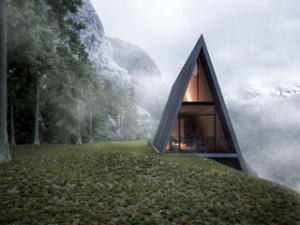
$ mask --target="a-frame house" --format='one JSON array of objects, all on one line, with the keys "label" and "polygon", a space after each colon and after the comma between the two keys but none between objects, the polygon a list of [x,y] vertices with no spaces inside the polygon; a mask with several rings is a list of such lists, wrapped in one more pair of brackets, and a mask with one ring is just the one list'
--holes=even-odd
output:
[{"label": "a-frame house", "polygon": [[172,88],[155,136],[152,145],[155,150],[162,154],[194,154],[208,158],[212,158],[221,163],[242,171],[248,172],[237,141],[223,97],[209,55],[203,36],[202,34],[176,80]]}]

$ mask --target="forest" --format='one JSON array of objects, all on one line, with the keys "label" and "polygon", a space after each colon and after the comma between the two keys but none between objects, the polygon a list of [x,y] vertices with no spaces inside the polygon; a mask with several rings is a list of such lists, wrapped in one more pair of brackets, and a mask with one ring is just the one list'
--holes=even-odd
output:
[{"label": "forest", "polygon": [[138,137],[137,132],[135,97],[135,91],[133,87],[120,89],[116,92],[112,90],[114,84],[103,78],[102,74],[95,70],[93,62],[89,60],[88,55],[79,37],[79,31],[85,28],[84,24],[78,23],[72,19],[72,14],[76,14],[78,7],[82,5],[82,0],[30,0],[26,1],[10,0],[7,6],[7,53],[8,57],[7,64],[7,89],[8,103],[7,124],[9,141],[11,145],[22,144],[34,144],[51,143],[72,144],[90,143],[101,140],[107,140],[106,131],[110,118],[118,120],[125,128],[120,139],[134,139]]}]

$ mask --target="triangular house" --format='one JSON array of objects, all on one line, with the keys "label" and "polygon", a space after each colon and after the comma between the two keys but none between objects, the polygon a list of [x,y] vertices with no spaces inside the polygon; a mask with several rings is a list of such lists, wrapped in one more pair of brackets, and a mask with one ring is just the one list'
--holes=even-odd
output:
[{"label": "triangular house", "polygon": [[176,80],[172,88],[154,139],[152,145],[156,151],[162,154],[196,154],[207,158],[211,158],[233,168],[247,172],[247,169],[239,147],[221,91],[202,34]]}]

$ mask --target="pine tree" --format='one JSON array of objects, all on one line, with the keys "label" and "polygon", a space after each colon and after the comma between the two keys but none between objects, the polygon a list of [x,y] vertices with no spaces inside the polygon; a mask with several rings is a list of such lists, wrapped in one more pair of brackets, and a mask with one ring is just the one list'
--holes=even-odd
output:
[{"label": "pine tree", "polygon": [[[30,0],[22,2],[15,0],[10,0],[9,15],[9,63],[10,72],[11,79],[10,80],[13,84],[13,79],[17,79],[17,80],[23,93],[25,89],[31,89],[27,93],[31,95],[25,97],[33,100],[27,107],[32,107],[33,117],[32,115],[33,135],[33,143],[38,145],[40,142],[39,138],[40,136],[39,132],[40,106],[41,99],[40,98],[41,87],[40,83],[41,77],[49,72],[54,55],[54,42],[56,38],[55,34],[48,25],[48,20],[45,14],[42,6],[38,1]],[[25,72],[22,70],[26,70],[26,74],[27,80],[24,82],[19,82],[23,80],[21,74]],[[14,93],[16,86],[10,85],[10,93]],[[10,123],[12,124],[12,119]]]},{"label": "pine tree", "polygon": [[[77,24],[69,15],[76,12],[82,2],[78,0],[48,0],[44,1],[34,0],[21,1],[15,0],[9,0],[9,48],[8,55],[9,61],[10,117],[9,124],[11,128],[11,140],[13,139],[14,127],[16,132],[16,142],[21,143],[32,143],[39,144],[41,136],[47,142],[74,143],[95,138],[101,138],[105,137],[105,124],[108,105],[106,95],[102,90],[103,86],[91,63],[79,38],[79,31],[85,27],[81,24]],[[39,134],[41,129],[43,133]]]}]

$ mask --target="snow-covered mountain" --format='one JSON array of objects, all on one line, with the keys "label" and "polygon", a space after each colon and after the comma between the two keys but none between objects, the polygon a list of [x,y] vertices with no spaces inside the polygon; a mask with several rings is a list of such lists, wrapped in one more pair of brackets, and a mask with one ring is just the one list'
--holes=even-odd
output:
[{"label": "snow-covered mountain", "polygon": [[161,79],[161,73],[158,67],[153,60],[143,49],[138,46],[121,40],[116,38],[110,38],[106,37],[106,41],[110,42],[112,47],[110,50],[113,59],[120,67],[125,69],[130,75],[139,76],[148,76],[157,78]]},{"label": "snow-covered mountain", "polygon": [[113,66],[128,74],[138,76],[151,76],[159,78],[161,77],[161,73],[154,61],[143,49],[138,46],[120,39],[108,37],[105,35],[104,28],[90,0],[83,0],[84,4],[80,8],[76,16],[74,16],[78,22],[85,24],[86,28],[80,33],[80,37],[88,52],[91,60],[95,62],[96,66],[100,69],[108,69]]},{"label": "snow-covered mountain", "polygon": [[226,97],[232,101],[233,100],[240,102],[238,103],[243,103],[249,104],[249,102],[262,102],[272,100],[287,98],[295,95],[299,95],[300,93],[300,84],[288,85],[268,86],[264,86],[258,85],[256,86],[247,84],[236,89],[227,88],[224,92],[226,93]]},{"label": "snow-covered mountain", "polygon": [[300,132],[300,84],[293,85],[281,85],[276,87],[260,86],[243,86],[235,90],[231,89],[224,91],[224,95],[227,105],[240,146],[244,156],[251,166],[257,171],[259,176],[288,186],[300,192]]},{"label": "snow-covered mountain", "polygon": [[[80,8],[77,14],[74,18],[79,22],[85,24],[86,28],[80,32],[80,37],[89,55],[90,60],[93,61],[96,68],[106,79],[111,81],[115,86],[115,88],[127,86],[133,86],[136,93],[136,102],[138,110],[139,120],[138,122],[142,136],[149,138],[153,135],[161,113],[168,94],[167,95],[168,88],[166,88],[161,78],[161,73],[154,61],[143,49],[138,46],[116,38],[106,37],[103,26],[90,0],[83,0],[84,4]],[[142,122],[146,114],[149,117],[147,121],[151,121],[151,125]]]}]

